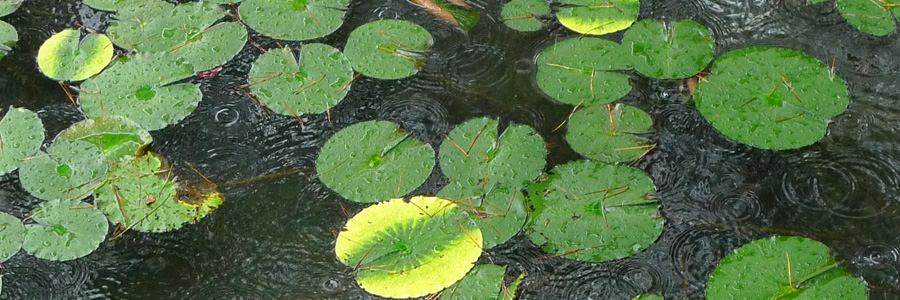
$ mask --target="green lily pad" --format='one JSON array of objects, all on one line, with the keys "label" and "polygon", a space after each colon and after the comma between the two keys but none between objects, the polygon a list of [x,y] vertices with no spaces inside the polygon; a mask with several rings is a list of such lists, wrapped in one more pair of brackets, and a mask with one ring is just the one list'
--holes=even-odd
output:
[{"label": "green lily pad", "polygon": [[6,213],[0,212],[0,262],[6,261],[14,255],[19,252],[23,245],[25,228],[20,219]]},{"label": "green lily pad", "polygon": [[741,143],[764,149],[793,149],[813,144],[825,135],[830,119],[844,112],[849,104],[848,90],[845,84],[827,65],[810,56],[787,49],[754,47],[731,51],[719,57],[714,64],[711,73],[701,85],[697,105],[707,120],[723,134]]},{"label": "green lily pad", "polygon": [[798,237],[775,236],[754,241],[739,248],[723,259],[710,277],[706,292],[706,299],[840,299],[844,300],[867,299],[867,288],[862,280],[849,274],[830,254],[827,246],[814,240]]},{"label": "green lily pad", "polygon": [[637,20],[638,15],[640,8],[639,0],[560,0],[561,7],[557,13],[557,17],[562,25],[576,32],[584,34],[599,35],[615,32],[628,28],[633,23]]},{"label": "green lily pad", "polygon": [[649,115],[637,108],[620,104],[590,106],[576,111],[569,120],[566,139],[572,149],[588,158],[608,162],[620,162],[637,159],[645,154],[652,147],[647,138],[638,135],[649,131],[652,125],[652,121]]},{"label": "green lily pad", "polygon": [[373,203],[394,197],[400,197],[410,192],[422,184],[431,173],[434,166],[434,151],[430,145],[422,143],[405,133],[394,123],[383,121],[367,121],[350,126],[340,131],[330,138],[321,149],[316,166],[319,178],[323,183],[346,199],[356,202]]},{"label": "green lily pad", "polygon": [[53,35],[40,46],[37,59],[40,70],[47,76],[55,80],[70,81],[78,81],[86,79],[102,71],[113,57],[114,47],[107,36],[100,34],[88,34],[82,39],[80,30],[67,29]]},{"label": "green lily pad", "polygon": [[502,293],[502,300],[515,300],[516,292],[519,286],[522,282],[526,274],[524,272],[512,282],[508,285],[506,287]]},{"label": "green lily pad", "polygon": [[86,119],[71,126],[62,132],[57,136],[56,140],[80,140],[93,144],[101,149],[109,162],[114,162],[126,155],[133,155],[142,147],[152,142],[152,138],[147,130],[144,129],[134,122],[124,117],[118,116],[106,116],[93,119]]},{"label": "green lily pad", "polygon": [[424,65],[425,57],[423,52],[431,49],[433,42],[432,36],[423,27],[408,21],[387,19],[367,23],[355,29],[350,35],[344,50],[347,57],[356,71],[366,76],[381,79],[399,79],[415,75]]},{"label": "green lily pad", "polygon": [[[836,0],[837,7],[840,13],[852,26],[865,33],[877,36],[884,36],[895,32],[897,26],[894,20],[894,15],[900,12],[896,5],[900,5],[900,2],[895,1],[875,0]],[[893,4],[893,14],[891,10]]]},{"label": "green lily pad", "polygon": [[561,102],[573,105],[581,104],[585,105],[602,104],[614,101],[628,94],[631,89],[628,76],[614,71],[620,71],[628,69],[628,53],[623,46],[609,40],[598,38],[571,38],[557,43],[543,50],[537,60],[538,69],[536,75],[536,80],[539,88],[548,95]]},{"label": "green lily pad", "polygon": [[442,189],[436,196],[455,202],[460,208],[468,213],[482,231],[485,250],[504,243],[520,232],[527,220],[527,215],[523,193],[517,188],[496,184],[485,187],[474,182],[452,181]]},{"label": "green lily pad", "polygon": [[25,226],[25,238],[23,247],[25,251],[39,258],[56,261],[64,261],[76,259],[87,255],[97,249],[100,243],[104,241],[108,230],[108,221],[99,210],[83,201],[71,200],[53,200],[42,203],[40,207],[34,210],[31,215],[36,224],[29,224]]},{"label": "green lily pad", "polygon": [[710,31],[699,23],[689,20],[668,23],[652,20],[642,20],[627,30],[622,43],[625,48],[631,50],[631,60],[635,70],[648,77],[660,79],[678,79],[691,77],[701,72],[710,62],[714,56],[715,44]]},{"label": "green lily pad", "polygon": [[0,21],[0,59],[2,59],[6,54],[12,50],[12,48],[18,40],[18,35],[16,29],[11,25],[5,22]]},{"label": "green lily pad", "polygon": [[41,121],[35,113],[22,108],[14,108],[10,105],[5,115],[0,122],[0,176],[11,172],[20,166],[21,160],[37,152],[44,140],[44,127]]},{"label": "green lily pad", "polygon": [[495,299],[500,299],[501,290],[507,267],[490,264],[476,266],[461,280],[452,286],[444,290],[438,299],[441,300],[472,300]]},{"label": "green lily pad", "polygon": [[634,298],[633,300],[663,300],[663,297],[658,295],[652,294],[644,294]]},{"label": "green lily pad", "polygon": [[0,0],[0,17],[8,15],[12,13],[18,9],[20,5],[25,1],[23,0]]},{"label": "green lily pad", "polygon": [[504,5],[501,14],[505,24],[511,28],[518,31],[537,31],[543,26],[537,16],[549,14],[551,11],[549,4],[543,0],[512,0]]},{"label": "green lily pad", "polygon": [[324,44],[305,44],[302,48],[301,57],[299,61],[295,58],[290,48],[272,49],[261,55],[252,66],[249,77],[250,86],[259,100],[276,112],[287,115],[297,115],[307,113],[321,113],[338,104],[349,92],[351,81],[354,74],[349,61],[339,50]]},{"label": "green lily pad", "polygon": [[545,165],[547,153],[544,140],[533,129],[526,125],[510,124],[503,133],[498,133],[498,121],[487,118],[481,118],[467,121],[456,128],[445,138],[440,147],[440,156],[441,168],[445,175],[452,179],[471,182],[478,182],[489,187],[495,183],[517,186],[523,186],[540,175]]},{"label": "green lily pad", "polygon": [[654,242],[662,234],[663,220],[659,215],[657,202],[647,200],[646,195],[655,191],[653,181],[642,172],[626,165],[615,165],[591,161],[577,161],[555,167],[547,179],[536,185],[542,188],[529,188],[529,202],[535,209],[526,231],[532,241],[554,255],[582,261],[597,262],[622,258],[638,253]]},{"label": "green lily pad", "polygon": [[48,149],[48,154],[40,153],[35,156],[27,158],[22,162],[19,172],[21,184],[29,193],[38,198],[47,200],[64,199],[72,199],[77,200],[88,196],[107,179],[108,166],[106,158],[101,150],[91,143],[77,140],[63,140],[54,142]]},{"label": "green lily pad", "polygon": [[464,277],[481,254],[482,238],[481,230],[472,221],[467,219],[467,214],[451,202],[436,197],[412,197],[409,202],[396,198],[368,207],[350,219],[336,240],[335,253],[341,262],[357,271],[357,281],[361,287],[370,293],[384,297],[403,298],[419,297],[440,291]]},{"label": "green lily pad", "polygon": [[350,0],[246,0],[241,3],[239,10],[240,15],[244,22],[250,27],[264,35],[278,39],[299,41],[313,39],[325,36],[337,30],[343,23],[343,18]]}]

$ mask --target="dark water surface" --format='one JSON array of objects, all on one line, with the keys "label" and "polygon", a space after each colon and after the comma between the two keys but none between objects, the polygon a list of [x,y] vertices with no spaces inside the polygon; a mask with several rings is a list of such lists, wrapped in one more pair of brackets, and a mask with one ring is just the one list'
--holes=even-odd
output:
[{"label": "dark water surface", "polygon": [[[50,262],[21,252],[2,265],[4,299],[373,299],[356,285],[352,269],[341,264],[332,253],[336,233],[346,221],[342,206],[355,213],[365,206],[340,199],[313,176],[318,149],[338,130],[363,120],[391,120],[437,148],[443,134],[470,117],[490,116],[535,127],[549,144],[548,168],[579,158],[564,141],[564,131],[551,132],[573,109],[544,96],[534,84],[534,60],[540,50],[560,39],[575,36],[552,19],[537,33],[518,33],[502,25],[499,0],[469,0],[484,11],[481,22],[465,35],[402,0],[352,0],[346,23],[335,33],[316,41],[342,48],[351,30],[368,21],[384,18],[403,18],[425,26],[437,41],[424,72],[399,82],[359,78],[346,99],[331,111],[331,123],[325,114],[304,116],[304,127],[293,118],[268,112],[255,105],[238,86],[245,83],[251,65],[261,51],[251,43],[214,78],[201,81],[204,98],[195,112],[181,122],[153,134],[152,150],[166,155],[182,178],[202,181],[187,165],[193,165],[219,184],[227,200],[214,214],[177,232],[158,234],[131,232],[117,240],[104,242],[94,254],[70,262]],[[654,178],[666,223],[662,237],[645,251],[632,257],[605,263],[584,263],[561,258],[535,259],[548,256],[522,234],[487,253],[495,263],[509,266],[509,275],[527,274],[518,299],[628,299],[645,292],[666,294],[666,299],[702,299],[706,281],[720,259],[745,242],[773,233],[807,236],[828,244],[845,267],[866,279],[872,299],[900,299],[900,51],[900,36],[871,37],[850,27],[830,2],[810,6],[796,0],[642,1],[641,18],[693,19],[712,29],[717,42],[717,54],[749,46],[777,46],[801,51],[827,62],[836,61],[836,73],[847,82],[852,97],[848,111],[834,119],[825,138],[814,145],[791,151],[766,151],[738,144],[721,135],[700,115],[680,81],[659,81],[632,74],[633,91],[620,102],[641,108],[652,116],[654,123],[650,138],[660,146],[635,166]],[[48,140],[71,124],[85,118],[56,83],[40,74],[34,61],[39,45],[53,33],[80,24],[103,31],[111,15],[85,6],[78,1],[28,0],[17,12],[3,19],[17,27],[21,40],[0,64],[0,106],[14,105],[37,111],[47,127]],[[20,187],[16,173],[0,177],[0,209],[21,218],[40,203]],[[415,194],[435,194],[446,181],[438,169]],[[251,31],[250,42],[265,48],[279,47],[277,42]],[[622,31],[607,38],[621,40]]]}]

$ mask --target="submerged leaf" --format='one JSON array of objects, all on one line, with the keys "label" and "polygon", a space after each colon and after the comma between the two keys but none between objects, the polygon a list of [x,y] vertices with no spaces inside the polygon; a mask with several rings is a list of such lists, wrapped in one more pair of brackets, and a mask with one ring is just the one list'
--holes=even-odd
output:
[{"label": "submerged leaf", "polygon": [[44,139],[44,127],[41,121],[34,112],[21,108],[16,108],[9,106],[5,115],[0,122],[0,175],[8,173],[16,169],[20,166],[21,160],[36,153],[39,149]]},{"label": "submerged leaf", "polygon": [[36,224],[25,225],[25,239],[23,247],[27,252],[39,258],[56,261],[64,261],[76,259],[87,255],[94,251],[105,239],[108,229],[108,222],[101,212],[94,207],[84,202],[76,200],[53,200],[42,203],[40,207],[34,210],[31,215]]},{"label": "submerged leaf", "polygon": [[67,29],[53,35],[40,46],[37,59],[40,70],[47,76],[55,80],[70,81],[78,81],[86,79],[102,71],[112,58],[114,49],[108,37],[101,34],[89,34],[82,39],[80,30]]},{"label": "submerged leaf", "polygon": [[239,12],[244,22],[250,27],[264,35],[277,39],[298,41],[313,39],[325,36],[337,30],[343,23],[343,18],[350,0],[245,0],[240,5]]},{"label": "submerged leaf", "polygon": [[106,157],[100,149],[88,142],[77,140],[61,140],[53,143],[48,149],[48,153],[40,153],[33,157],[26,158],[21,165],[19,171],[22,187],[34,196],[43,200],[66,199],[72,199],[76,200],[84,198],[89,195],[106,180],[108,169]]},{"label": "submerged leaf", "polygon": [[423,65],[425,60],[424,52],[432,48],[433,38],[424,28],[409,21],[387,19],[367,23],[357,28],[350,34],[344,52],[356,71],[370,77],[381,79],[399,79],[415,75]]},{"label": "submerged leaf", "polygon": [[594,35],[601,35],[619,31],[627,28],[636,21],[640,10],[640,5],[638,0],[559,0],[562,5],[557,13],[557,17],[562,25],[578,33]]}]

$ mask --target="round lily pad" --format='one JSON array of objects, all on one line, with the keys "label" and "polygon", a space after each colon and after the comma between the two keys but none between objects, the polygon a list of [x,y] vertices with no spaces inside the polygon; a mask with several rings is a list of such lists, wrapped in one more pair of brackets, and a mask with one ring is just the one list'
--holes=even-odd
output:
[{"label": "round lily pad", "polygon": [[71,126],[62,132],[57,136],[56,140],[80,140],[93,144],[102,150],[108,161],[113,162],[126,155],[133,155],[142,147],[152,142],[152,138],[147,130],[142,128],[134,122],[122,116],[107,116],[91,119],[86,119]]},{"label": "round lily pad", "polygon": [[849,102],[847,87],[842,80],[823,63],[807,55],[787,49],[754,47],[731,51],[719,57],[714,64],[711,73],[701,85],[697,106],[707,120],[723,134],[741,143],[764,149],[794,149],[813,144],[825,135],[830,119],[845,111]]},{"label": "round lily pad", "polygon": [[544,140],[531,128],[525,125],[511,124],[502,132],[498,134],[498,121],[487,118],[480,118],[467,121],[456,128],[445,138],[440,147],[440,155],[441,169],[447,177],[461,181],[478,182],[489,187],[495,183],[523,186],[540,175],[545,165],[547,153]]},{"label": "round lily pad", "polygon": [[25,238],[23,248],[29,253],[39,258],[56,261],[64,261],[76,259],[87,255],[97,249],[100,243],[104,241],[108,230],[108,222],[101,212],[94,207],[84,202],[76,200],[52,200],[44,203],[31,214],[34,224],[25,225]]},{"label": "round lily pad", "polygon": [[557,17],[562,25],[576,32],[584,34],[599,35],[620,31],[627,28],[636,21],[640,10],[640,5],[638,0],[560,0],[561,7],[557,13]]},{"label": "round lily pad", "polygon": [[867,299],[867,288],[862,280],[850,274],[838,264],[830,254],[827,246],[814,240],[798,237],[774,236],[754,241],[739,248],[723,259],[710,277],[706,292],[706,299],[833,299],[860,300]]},{"label": "round lily pad", "polygon": [[537,60],[537,67],[536,80],[539,88],[548,95],[561,102],[573,105],[588,105],[609,103],[618,99],[629,93],[631,89],[628,76],[614,71],[628,70],[628,54],[623,46],[609,40],[598,38],[571,38],[557,43],[543,50]]},{"label": "round lily pad", "polygon": [[20,219],[6,213],[0,212],[0,263],[7,260],[18,252],[22,247],[25,235],[24,234],[25,228]]},{"label": "round lily pad", "polygon": [[18,41],[18,35],[16,29],[11,25],[5,22],[0,21],[0,59],[2,59],[8,52],[12,50],[13,45]]},{"label": "round lily pad", "polygon": [[444,289],[465,276],[482,252],[482,230],[477,227],[458,206],[448,201],[432,197],[412,197],[409,202],[396,198],[368,207],[350,219],[336,241],[335,252],[339,260],[357,272],[357,281],[362,288],[373,294],[385,297],[402,298],[421,297]]},{"label": "round lily pad", "polygon": [[387,19],[367,23],[355,29],[350,35],[344,50],[347,57],[356,71],[370,77],[381,79],[399,79],[415,75],[424,65],[425,57],[424,52],[432,48],[433,39],[430,33],[420,26],[408,21]]},{"label": "round lily pad", "polygon": [[627,257],[645,249],[659,237],[663,228],[663,219],[658,216],[658,205],[645,197],[656,190],[652,180],[642,172],[626,165],[615,165],[591,161],[577,161],[555,167],[547,179],[529,188],[529,202],[535,209],[526,231],[529,238],[537,245],[556,256],[591,262],[605,261]]},{"label": "round lily pad", "polygon": [[319,178],[323,183],[346,199],[357,202],[373,203],[394,197],[400,197],[410,192],[422,184],[431,173],[434,166],[434,151],[430,145],[421,142],[403,132],[396,124],[384,121],[369,121],[356,124],[341,130],[328,140],[322,148],[316,166]]},{"label": "round lily pad", "polygon": [[639,135],[648,132],[653,124],[649,115],[637,108],[620,104],[607,104],[590,106],[577,111],[570,117],[566,139],[572,149],[588,158],[608,162],[620,162],[637,159],[647,153],[651,148],[648,139]]},{"label": "round lily pad", "polygon": [[648,77],[660,79],[678,79],[691,77],[701,72],[710,62],[714,56],[715,44],[710,31],[699,23],[689,20],[666,23],[654,20],[641,20],[626,31],[622,43],[625,48],[631,50],[631,62],[635,70]]},{"label": "round lily pad", "polygon": [[107,161],[102,151],[94,145],[87,142],[76,140],[68,141],[64,140],[55,142],[48,149],[48,154],[40,153],[33,157],[26,158],[20,167],[19,173],[22,186],[35,197],[46,200],[63,199],[81,199],[89,195],[106,180],[108,169]]},{"label": "round lily pad", "polygon": [[527,213],[523,193],[517,188],[505,185],[495,184],[488,186],[483,186],[475,182],[457,181],[452,181],[442,189],[436,196],[455,202],[463,210],[469,213],[470,217],[482,231],[485,249],[490,249],[507,241],[520,232],[527,220]]},{"label": "round lily pad", "polygon": [[24,0],[0,0],[0,17],[8,15],[12,13],[17,10]]},{"label": "round lily pad", "polygon": [[507,267],[490,264],[476,266],[461,280],[441,293],[439,300],[471,300],[494,299],[501,299],[501,290]]},{"label": "round lily pad", "polygon": [[0,175],[8,173],[16,169],[20,166],[21,160],[37,152],[39,149],[44,139],[44,128],[42,122],[34,112],[21,108],[15,108],[10,105],[5,115],[0,122]]},{"label": "round lily pad", "polygon": [[350,0],[244,0],[239,7],[240,16],[247,25],[266,36],[284,40],[307,40],[322,37],[336,31],[343,23],[343,18]]},{"label": "round lily pad", "polygon": [[82,39],[80,30],[67,29],[53,35],[40,46],[37,59],[40,70],[47,76],[55,80],[70,81],[79,81],[90,77],[103,70],[113,57],[114,48],[109,38],[101,34],[88,34]]},{"label": "round lily pad", "polygon": [[177,5],[173,5],[160,1],[154,1],[159,3],[148,3],[141,0],[131,4],[124,5],[115,17],[117,21],[111,22],[107,32],[115,44],[123,48],[138,50],[142,52],[158,52],[169,51],[186,43],[200,34],[214,23],[225,15],[226,11],[217,4],[203,1],[199,2],[190,2]]},{"label": "round lily pad", "polygon": [[306,113],[321,113],[338,104],[346,95],[349,91],[352,78],[354,73],[347,58],[337,49],[325,44],[305,44],[302,48],[299,63],[289,48],[277,49],[271,49],[266,53],[262,54],[253,65],[249,77],[250,86],[259,100],[276,112],[287,115],[298,115]]},{"label": "round lily pad", "polygon": [[[861,31],[876,36],[884,36],[893,33],[897,27],[894,20],[894,16],[899,12],[898,3],[888,3],[894,1],[874,0],[836,0],[837,7],[841,15],[847,20],[849,24]],[[891,10],[893,7],[893,14]]]},{"label": "round lily pad", "polygon": [[512,0],[504,5],[501,14],[505,24],[511,28],[520,31],[534,31],[538,30],[542,27],[542,23],[537,17],[551,13],[549,4],[543,0]]}]

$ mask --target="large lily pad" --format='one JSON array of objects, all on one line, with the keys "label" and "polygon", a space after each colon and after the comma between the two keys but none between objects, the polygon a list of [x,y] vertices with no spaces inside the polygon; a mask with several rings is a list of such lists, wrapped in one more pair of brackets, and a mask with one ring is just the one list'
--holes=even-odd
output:
[{"label": "large lily pad", "polygon": [[324,44],[306,44],[302,47],[301,57],[299,61],[295,58],[290,48],[272,49],[261,55],[253,65],[249,77],[250,86],[259,100],[278,113],[296,115],[307,113],[321,113],[338,104],[348,94],[353,75],[353,71],[348,60],[339,50]]},{"label": "large lily pad", "polygon": [[142,147],[152,142],[152,138],[147,130],[142,128],[134,122],[124,117],[118,116],[107,116],[91,119],[87,119],[71,126],[62,132],[57,136],[56,140],[80,140],[93,144],[101,149],[109,162],[114,162],[126,155],[133,155]]},{"label": "large lily pad", "polygon": [[101,212],[89,204],[76,200],[53,200],[44,203],[31,214],[35,224],[29,224],[25,226],[25,239],[23,247],[27,252],[39,258],[57,261],[63,261],[75,259],[88,255],[96,249],[105,239],[108,229],[108,222]]},{"label": "large lily pad", "polygon": [[468,218],[466,213],[451,202],[435,197],[412,197],[408,202],[398,198],[368,207],[349,220],[336,241],[335,252],[339,260],[357,271],[357,281],[362,288],[373,294],[386,297],[403,298],[418,297],[437,292],[449,286],[464,277],[481,254],[482,238],[481,230]]},{"label": "large lily pad", "polygon": [[650,130],[652,121],[649,115],[637,108],[620,104],[608,104],[591,106],[576,111],[570,119],[566,139],[570,146],[577,152],[589,158],[607,162],[619,162],[637,159],[646,153],[651,148],[648,139],[639,135]]},{"label": "large lily pad", "polygon": [[424,52],[432,48],[433,38],[425,29],[420,26],[408,21],[387,19],[367,23],[355,29],[350,35],[344,50],[354,69],[366,76],[382,79],[398,79],[408,77],[417,73],[424,65],[425,57]]},{"label": "large lily pad", "polygon": [[5,22],[0,21],[0,59],[2,59],[12,48],[18,40],[18,35],[16,29],[11,25]]},{"label": "large lily pad", "polygon": [[538,30],[543,26],[538,16],[549,14],[551,11],[549,4],[543,0],[512,0],[504,5],[501,14],[505,24],[511,28],[520,31],[534,31]]},{"label": "large lily pad", "polygon": [[8,15],[12,13],[17,10],[24,0],[0,0],[0,17]]},{"label": "large lily pad", "polygon": [[48,148],[48,153],[40,153],[35,156],[26,158],[20,167],[19,173],[22,186],[35,197],[46,200],[63,199],[81,199],[89,195],[106,180],[108,169],[106,158],[101,150],[91,143],[77,140],[66,141],[66,140],[56,142]]},{"label": "large lily pad", "polygon": [[422,143],[405,133],[394,123],[383,121],[368,121],[356,124],[341,130],[328,140],[322,148],[317,161],[317,171],[320,180],[330,188],[345,198],[356,202],[373,203],[394,197],[400,197],[410,192],[422,184],[431,173],[434,166],[434,151],[430,145]]},{"label": "large lily pad", "polygon": [[650,193],[655,192],[655,188],[651,179],[640,171],[626,165],[615,165],[589,161],[577,161],[555,167],[547,179],[529,188],[529,202],[535,209],[526,231],[532,241],[554,255],[583,261],[596,262],[622,258],[638,253],[654,242],[663,230],[663,219],[658,215],[658,205],[645,197]]},{"label": "large lily pad", "polygon": [[596,35],[601,35],[618,31],[628,28],[633,23],[637,20],[638,15],[640,8],[639,0],[560,0],[562,6],[557,13],[557,17],[562,25],[578,33]]},{"label": "large lily pad", "polygon": [[528,218],[523,194],[518,188],[505,185],[495,184],[486,187],[475,182],[452,181],[442,189],[436,196],[455,202],[460,208],[468,213],[482,231],[485,249],[492,248],[505,242],[520,232]]},{"label": "large lily pad", "polygon": [[609,40],[598,38],[571,38],[557,43],[543,50],[537,60],[537,84],[542,91],[555,99],[568,104],[575,105],[579,104],[588,105],[609,103],[626,95],[631,89],[628,76],[614,71],[628,70],[628,53],[623,46]]},{"label": "large lily pad", "polygon": [[25,228],[20,219],[6,213],[0,212],[0,263],[7,260],[18,252],[22,247],[25,235],[24,234]]},{"label": "large lily pad", "polygon": [[253,29],[267,36],[284,40],[307,40],[322,37],[336,31],[343,23],[343,18],[350,0],[244,0],[240,6],[240,14],[244,22]]},{"label": "large lily pad", "polygon": [[114,47],[107,36],[100,34],[88,34],[82,39],[80,30],[67,29],[53,35],[40,46],[37,59],[40,70],[47,76],[55,80],[70,81],[78,81],[86,79],[102,71],[111,60],[114,52]]},{"label": "large lily pad", "polygon": [[0,175],[8,173],[16,169],[20,166],[21,160],[37,152],[39,149],[44,139],[44,128],[42,122],[34,112],[21,108],[15,108],[10,106],[2,120],[0,120]]},{"label": "large lily pad", "polygon": [[523,186],[540,175],[545,165],[547,153],[544,140],[533,129],[525,125],[511,124],[503,132],[498,133],[498,121],[487,118],[480,118],[467,121],[456,128],[445,138],[440,147],[440,156],[441,168],[445,175],[452,179],[471,182],[478,182],[489,187],[496,183],[514,186]]},{"label": "large lily pad", "polygon": [[711,32],[700,24],[691,20],[686,20],[666,23],[654,20],[641,20],[626,31],[622,43],[625,48],[631,50],[631,62],[635,70],[648,77],[660,79],[678,79],[691,77],[699,73],[708,65],[714,56],[715,44]]},{"label": "large lily pad", "polygon": [[754,241],[736,250],[721,261],[711,276],[707,286],[706,299],[835,299],[848,300],[867,299],[867,288],[862,280],[847,273],[830,254],[827,246],[814,240],[798,237],[775,236]]},{"label": "large lily pad", "polygon": [[441,293],[439,300],[472,300],[495,299],[501,299],[501,290],[506,271],[506,267],[492,264],[477,265],[461,280]]},{"label": "large lily pad", "polygon": [[731,51],[719,57],[714,64],[707,83],[702,83],[697,106],[707,120],[723,134],[741,143],[765,149],[791,149],[813,144],[825,135],[830,119],[845,111],[849,102],[847,89],[843,81],[823,63],[807,55],[787,49],[754,47]]},{"label": "large lily pad", "polygon": [[884,36],[895,32],[897,26],[893,18],[900,12],[900,2],[893,0],[836,0],[837,7],[840,13],[851,25],[859,30],[872,35],[879,36]]}]

